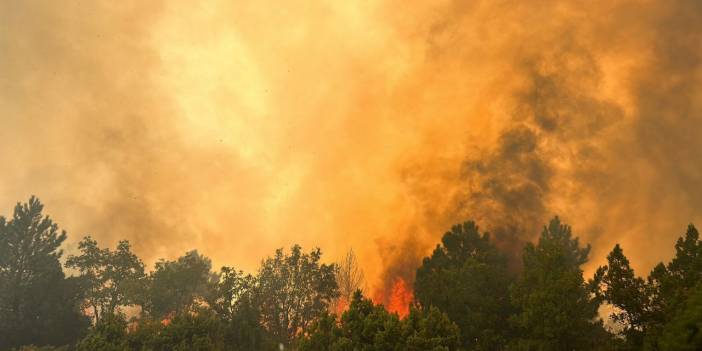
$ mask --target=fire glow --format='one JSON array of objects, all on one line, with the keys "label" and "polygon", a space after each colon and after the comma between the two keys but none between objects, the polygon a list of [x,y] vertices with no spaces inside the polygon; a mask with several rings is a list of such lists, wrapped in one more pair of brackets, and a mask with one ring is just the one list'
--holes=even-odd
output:
[{"label": "fire glow", "polygon": [[381,290],[376,291],[376,293],[373,299],[375,303],[382,303],[389,312],[396,313],[401,318],[406,317],[409,313],[409,309],[414,297],[412,292],[405,280],[399,277],[394,279],[394,281],[389,292],[385,292]]}]

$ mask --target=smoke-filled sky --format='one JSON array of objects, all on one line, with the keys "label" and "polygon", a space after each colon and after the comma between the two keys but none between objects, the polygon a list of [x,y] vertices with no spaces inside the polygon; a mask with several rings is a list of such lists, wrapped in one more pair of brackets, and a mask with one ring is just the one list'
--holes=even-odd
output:
[{"label": "smoke-filled sky", "polygon": [[494,235],[504,249],[514,250],[535,237],[548,219],[558,213],[584,241],[593,245],[591,268],[619,241],[640,275],[672,254],[674,241],[690,222],[702,225],[702,4],[697,0],[529,1],[428,1],[411,3],[394,0],[340,1],[209,1],[198,5],[188,1],[0,1],[0,209],[8,215],[14,203],[35,194],[46,204],[46,210],[69,234],[68,252],[83,235],[90,234],[106,245],[126,237],[148,263],[159,257],[173,258],[194,247],[212,258],[216,265],[228,264],[251,271],[276,248],[298,243],[308,248],[319,246],[332,260],[353,246],[372,285],[381,288],[396,275],[409,280],[420,257],[428,253],[451,224],[471,218]]}]

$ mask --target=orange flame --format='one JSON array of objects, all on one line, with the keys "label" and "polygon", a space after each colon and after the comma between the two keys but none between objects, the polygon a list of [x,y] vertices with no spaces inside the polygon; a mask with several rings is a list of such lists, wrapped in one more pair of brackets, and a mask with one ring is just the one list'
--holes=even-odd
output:
[{"label": "orange flame", "polygon": [[406,317],[409,313],[409,307],[413,300],[413,293],[408,287],[406,281],[400,277],[396,277],[393,283],[390,292],[380,291],[376,292],[374,300],[377,303],[383,303],[388,311],[393,313],[397,313],[400,318]]},{"label": "orange flame", "polygon": [[341,316],[342,313],[347,310],[349,306],[349,301],[345,298],[340,296],[333,307],[334,312],[337,316]]}]

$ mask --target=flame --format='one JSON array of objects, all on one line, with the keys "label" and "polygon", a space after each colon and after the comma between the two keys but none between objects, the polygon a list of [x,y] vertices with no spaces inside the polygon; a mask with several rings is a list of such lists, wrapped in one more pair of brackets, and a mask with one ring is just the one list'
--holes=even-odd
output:
[{"label": "flame", "polygon": [[333,307],[333,311],[336,315],[340,317],[343,312],[347,310],[350,304],[348,300],[344,297],[339,297],[341,298],[338,298]]},{"label": "flame", "polygon": [[175,312],[171,312],[167,314],[166,315],[161,321],[161,324],[164,326],[168,326],[171,322],[171,321],[175,316]]},{"label": "flame", "polygon": [[409,309],[414,297],[412,292],[408,287],[408,285],[404,279],[400,277],[396,277],[393,282],[389,292],[381,290],[376,291],[373,301],[377,303],[383,303],[388,311],[397,314],[401,318],[406,317],[409,313]]}]

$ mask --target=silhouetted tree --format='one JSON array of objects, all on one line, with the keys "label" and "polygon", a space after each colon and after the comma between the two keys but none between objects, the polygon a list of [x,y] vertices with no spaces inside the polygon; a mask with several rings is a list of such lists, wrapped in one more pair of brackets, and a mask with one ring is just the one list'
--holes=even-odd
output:
[{"label": "silhouetted tree", "polygon": [[702,243],[699,239],[699,233],[693,225],[689,225],[684,236],[678,239],[675,246],[676,254],[667,265],[660,263],[653,269],[648,279],[652,293],[650,325],[645,338],[645,345],[648,350],[659,350],[658,339],[663,329],[669,322],[679,314],[695,287],[702,279]]},{"label": "silhouetted tree", "polygon": [[38,345],[61,345],[69,343],[78,338],[89,323],[80,312],[80,290],[74,279],[66,279],[59,260],[63,252],[58,248],[66,238],[66,233],[58,230],[58,226],[47,216],[42,215],[43,205],[37,198],[31,197],[27,203],[16,205],[13,216],[10,220],[0,217],[0,350],[18,346],[31,344]]},{"label": "silhouetted tree", "polygon": [[336,275],[337,284],[339,288],[339,296],[334,303],[333,310],[338,311],[347,307],[351,300],[354,293],[358,290],[362,290],[364,282],[364,275],[354,251],[350,249],[339,262],[337,262],[338,271]]},{"label": "silhouetted tree", "polygon": [[370,300],[363,297],[359,290],[352,299],[349,309],[343,313],[338,322],[333,314],[326,313],[314,322],[310,329],[309,335],[301,340],[299,346],[299,351],[314,351],[319,350],[338,351],[375,350],[448,351],[460,349],[459,329],[447,316],[434,307],[423,311],[412,308],[407,318],[400,320],[397,314],[390,313],[381,305],[376,305]]},{"label": "silhouetted tree", "polygon": [[103,314],[114,314],[118,307],[137,304],[145,286],[144,264],[136,255],[132,253],[130,244],[127,240],[120,241],[114,251],[99,248],[97,242],[88,236],[83,239],[79,244],[80,255],[72,255],[67,258],[66,267],[77,270],[84,285],[85,299],[84,308],[91,309],[95,323],[99,322]]},{"label": "silhouetted tree", "polygon": [[523,256],[523,273],[512,289],[512,300],[518,311],[511,319],[520,334],[512,346],[517,350],[541,350],[545,351],[572,350],[596,350],[604,332],[601,321],[597,318],[599,302],[592,292],[593,288],[584,281],[581,265],[587,261],[590,247],[581,247],[577,238],[573,238],[570,227],[561,223],[557,216],[544,229],[537,244],[527,243]]},{"label": "silhouetted tree", "polygon": [[606,302],[615,308],[610,317],[621,329],[621,333],[626,341],[626,348],[630,350],[640,350],[643,346],[643,337],[648,324],[650,299],[649,289],[644,279],[636,276],[618,243],[607,257],[608,264],[599,268],[595,275],[594,281],[599,287],[602,300]]},{"label": "silhouetted tree", "polygon": [[663,328],[657,344],[659,350],[694,351],[702,350],[702,284],[698,283],[695,288],[689,291],[689,296],[683,305]]},{"label": "silhouetted tree", "polygon": [[207,301],[208,304],[224,323],[224,340],[226,345],[230,345],[232,350],[241,351],[252,351],[276,349],[278,345],[260,323],[261,313],[255,295],[257,285],[255,277],[229,267],[223,267],[219,274],[218,281],[212,285]]},{"label": "silhouetted tree", "polygon": [[107,351],[123,351],[128,350],[127,335],[127,322],[124,315],[119,313],[113,314],[104,314],[94,325],[89,332],[76,346],[76,351],[92,351],[96,350]]},{"label": "silhouetted tree", "polygon": [[274,256],[263,261],[258,276],[257,298],[260,308],[263,324],[278,341],[288,345],[317,318],[326,310],[331,302],[339,296],[335,275],[337,269],[335,265],[320,264],[321,252],[318,248],[308,253],[303,253],[301,247],[296,245],[292,247],[289,254],[285,254],[282,249],[278,249]]},{"label": "silhouetted tree", "polygon": [[462,344],[468,350],[500,350],[507,342],[509,330],[507,321],[511,310],[508,289],[511,279],[507,266],[507,260],[490,242],[490,236],[486,233],[481,235],[474,222],[466,222],[461,225],[456,225],[442,237],[442,243],[436,247],[431,256],[424,259],[422,264],[417,271],[415,283],[415,299],[426,309],[435,306],[446,313],[461,328]]},{"label": "silhouetted tree", "polygon": [[162,260],[156,263],[154,271],[150,274],[147,300],[145,304],[145,308],[153,318],[161,318],[171,315],[179,315],[183,312],[192,310],[198,302],[205,300],[209,290],[209,285],[214,278],[211,272],[211,263],[210,259],[193,250],[180,257],[175,261],[168,261]]}]

